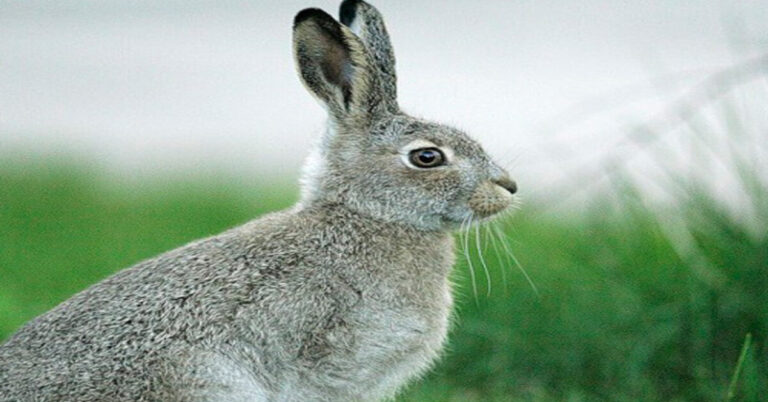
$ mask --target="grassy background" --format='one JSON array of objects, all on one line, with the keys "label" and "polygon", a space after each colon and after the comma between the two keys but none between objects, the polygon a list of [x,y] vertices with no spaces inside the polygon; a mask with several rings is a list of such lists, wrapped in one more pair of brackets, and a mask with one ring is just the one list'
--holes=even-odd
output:
[{"label": "grassy background", "polygon": [[[627,184],[619,200],[595,200],[589,208],[569,215],[525,209],[499,228],[540,291],[537,295],[489,232],[480,231],[482,254],[490,272],[492,287],[489,296],[477,248],[470,247],[469,254],[477,274],[478,294],[474,297],[464,259],[456,269],[458,316],[447,353],[435,370],[400,397],[403,401],[534,400],[724,400],[747,332],[754,337],[741,368],[733,400],[758,401],[768,396],[768,355],[765,342],[768,331],[768,239],[765,220],[745,226],[715,202],[689,187],[675,211],[648,210]],[[297,198],[292,186],[263,183],[236,183],[218,178],[116,184],[86,167],[63,163],[37,164],[11,163],[0,166],[0,339],[4,339],[27,320],[117,270],[200,237],[213,234],[264,213],[290,205]],[[768,213],[764,188],[759,188],[752,200]]]}]

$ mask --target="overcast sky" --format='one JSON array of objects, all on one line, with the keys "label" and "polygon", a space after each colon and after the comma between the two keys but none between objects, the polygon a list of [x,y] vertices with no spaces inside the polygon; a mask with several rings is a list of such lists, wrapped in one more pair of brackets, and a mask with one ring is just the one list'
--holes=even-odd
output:
[{"label": "overcast sky", "polygon": [[[295,175],[312,141],[322,131],[325,115],[296,78],[291,55],[291,20],[298,10],[315,5],[335,14],[338,1],[227,1],[0,0],[0,158],[10,153],[32,158],[51,153],[73,153],[129,175],[220,170],[246,175]],[[481,140],[503,163],[511,162],[513,173],[523,183],[558,174],[572,159],[595,157],[609,151],[628,124],[649,120],[686,90],[717,71],[762,53],[768,45],[768,1],[508,1],[384,1],[373,2],[384,13],[396,52],[401,106],[413,114],[457,125]]]}]

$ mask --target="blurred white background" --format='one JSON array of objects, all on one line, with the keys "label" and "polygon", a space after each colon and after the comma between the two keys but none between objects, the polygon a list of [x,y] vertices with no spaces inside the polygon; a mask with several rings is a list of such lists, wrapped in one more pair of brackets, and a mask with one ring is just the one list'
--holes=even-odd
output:
[{"label": "blurred white background", "polygon": [[[295,175],[313,140],[323,130],[324,112],[302,87],[294,71],[291,52],[291,23],[296,12],[305,7],[320,7],[335,15],[339,1],[149,0],[0,0],[0,157],[35,158],[59,154],[74,155],[130,177],[222,171],[245,176]],[[528,1],[379,1],[373,2],[385,16],[397,55],[401,106],[412,114],[457,125],[473,134],[504,163],[509,163],[523,190],[563,178],[562,173],[585,165],[616,148],[629,124],[650,121],[712,74],[760,55],[768,43],[768,3],[764,1]],[[766,86],[765,78],[744,85]]]}]

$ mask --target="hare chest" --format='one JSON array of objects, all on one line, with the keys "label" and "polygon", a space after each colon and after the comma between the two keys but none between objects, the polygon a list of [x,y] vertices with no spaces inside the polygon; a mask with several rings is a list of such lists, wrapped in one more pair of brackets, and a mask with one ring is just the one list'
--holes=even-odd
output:
[{"label": "hare chest", "polygon": [[424,372],[437,359],[446,337],[452,301],[450,290],[447,282],[433,289],[422,289],[422,296],[416,300],[379,300],[369,297],[353,317],[357,324],[354,336],[354,346],[350,351],[350,360],[355,362],[357,381],[367,385],[366,394],[363,399],[372,400],[392,396],[404,383]]}]

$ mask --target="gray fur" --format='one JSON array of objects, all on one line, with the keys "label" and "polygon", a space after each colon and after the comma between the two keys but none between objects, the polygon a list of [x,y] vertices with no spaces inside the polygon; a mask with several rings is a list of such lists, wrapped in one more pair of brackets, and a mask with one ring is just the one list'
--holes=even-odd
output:
[{"label": "gray fur", "polygon": [[380,81],[380,93],[389,110],[396,112],[398,108],[397,103],[397,91],[394,52],[382,16],[376,8],[367,3],[357,0],[345,0],[340,7],[340,18],[342,23],[348,27],[359,37],[366,47],[371,57]]},{"label": "gray fur", "polygon": [[[391,72],[394,81],[394,64],[382,69],[381,62],[395,58],[374,56],[377,47],[390,42],[377,11],[365,3],[357,1],[364,27],[379,26],[360,37],[319,10],[299,13],[294,29],[294,47],[299,73],[308,88],[329,110],[329,127],[306,170],[300,203],[290,210],[274,213],[210,238],[203,239],[128,268],[87,289],[22,327],[0,347],[0,400],[5,401],[305,401],[381,400],[394,396],[403,385],[426,371],[438,356],[446,337],[451,307],[449,273],[454,261],[452,230],[469,217],[488,218],[513,203],[507,174],[491,161],[479,145],[457,129],[413,118],[392,107],[393,84],[382,78]],[[449,162],[443,166],[423,170],[407,164],[408,151],[422,143],[442,149]]]}]

